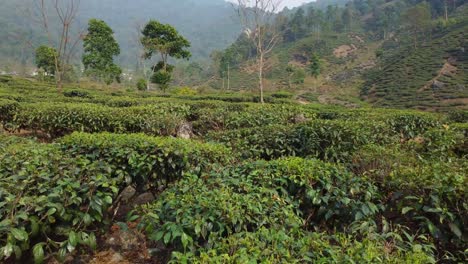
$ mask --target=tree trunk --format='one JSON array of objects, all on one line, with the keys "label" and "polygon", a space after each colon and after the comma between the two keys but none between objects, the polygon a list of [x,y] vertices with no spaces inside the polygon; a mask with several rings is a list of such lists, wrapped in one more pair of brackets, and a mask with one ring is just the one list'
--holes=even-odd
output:
[{"label": "tree trunk", "polygon": [[230,90],[230,64],[228,64],[227,80],[227,90]]},{"label": "tree trunk", "polygon": [[317,77],[314,77],[314,91],[317,95],[318,90],[317,85]]},{"label": "tree trunk", "polygon": [[263,88],[264,90],[263,81],[263,66],[264,60],[263,56],[264,56],[262,52],[260,52],[259,59],[258,72],[260,95],[260,101],[263,105],[264,103],[264,94]]},{"label": "tree trunk", "polygon": [[447,0],[444,1],[445,13],[445,20],[447,23],[448,19],[448,5]]},{"label": "tree trunk", "polygon": [[56,73],[56,82],[57,88],[59,93],[61,93],[63,88],[62,76],[62,72],[60,71]]}]

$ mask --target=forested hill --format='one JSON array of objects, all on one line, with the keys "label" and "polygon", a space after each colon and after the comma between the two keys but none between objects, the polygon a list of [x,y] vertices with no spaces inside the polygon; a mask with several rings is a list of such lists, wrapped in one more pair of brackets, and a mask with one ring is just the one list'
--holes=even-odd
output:
[{"label": "forested hill", "polygon": [[[119,58],[119,63],[128,66],[134,66],[136,53],[135,46],[136,24],[142,25],[150,19],[154,19],[174,25],[192,44],[192,52],[195,58],[208,58],[212,50],[224,48],[233,42],[240,31],[236,13],[231,4],[221,0],[153,0],[82,0],[78,17],[80,27],[85,28],[88,20],[92,18],[102,19],[108,23],[115,32],[116,38],[121,46],[122,54]],[[36,47],[40,44],[46,44],[46,40],[40,24],[32,18],[31,14],[37,14],[37,0],[1,0],[0,17],[0,57],[1,65],[16,63],[31,63],[33,56],[32,46]]]},{"label": "forested hill", "polygon": [[[326,1],[311,3],[298,8],[281,12],[278,16],[275,23],[276,30],[281,33],[281,41],[267,57],[265,71],[267,89],[282,89],[292,91],[299,95],[298,99],[307,101],[352,106],[371,104],[388,107],[414,108],[432,110],[444,110],[454,108],[466,108],[468,97],[468,44],[467,40],[468,24],[468,2],[463,0],[446,1],[442,0],[348,0],[329,1],[334,4],[325,6]],[[222,53],[217,54],[215,64],[218,75],[218,82],[213,86],[222,86],[229,79],[230,89],[240,89],[255,86],[256,78],[251,69],[256,57],[256,50],[243,35],[237,41]],[[318,72],[315,77],[312,67],[320,63]]]}]

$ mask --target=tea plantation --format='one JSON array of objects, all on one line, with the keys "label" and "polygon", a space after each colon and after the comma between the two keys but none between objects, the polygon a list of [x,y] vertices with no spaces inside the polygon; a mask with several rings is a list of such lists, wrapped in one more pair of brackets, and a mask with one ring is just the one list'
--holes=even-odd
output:
[{"label": "tea plantation", "polygon": [[309,104],[297,104],[288,93],[269,93],[265,105],[257,104],[258,98],[250,94],[218,94],[187,96],[165,95],[156,93],[103,89],[65,88],[60,94],[52,85],[2,76],[0,85],[0,263],[81,263],[105,263],[103,252],[117,252],[121,263],[464,263],[468,260],[468,111],[438,113],[374,108],[350,109]]}]

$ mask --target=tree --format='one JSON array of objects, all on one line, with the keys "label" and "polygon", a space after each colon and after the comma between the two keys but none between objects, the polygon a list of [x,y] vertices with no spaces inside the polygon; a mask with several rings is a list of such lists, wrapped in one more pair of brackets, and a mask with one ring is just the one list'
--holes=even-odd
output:
[{"label": "tree", "polygon": [[289,88],[293,88],[293,84],[297,85],[302,84],[303,84],[306,76],[306,74],[303,68],[292,66],[294,65],[289,65],[286,67],[286,71],[288,74],[288,82]]},{"label": "tree", "polygon": [[350,32],[352,27],[353,17],[353,13],[350,7],[348,7],[344,9],[342,15],[342,19],[345,29],[345,31]]},{"label": "tree", "polygon": [[280,5],[282,1],[280,0],[237,0],[238,6],[238,13],[241,19],[241,23],[243,24],[245,34],[254,45],[256,49],[256,65],[258,76],[258,84],[260,92],[260,102],[264,104],[264,86],[263,81],[265,62],[266,57],[273,49],[279,41],[281,36],[274,24],[275,13],[279,10]]},{"label": "tree", "polygon": [[[81,31],[75,39],[71,35],[71,29],[76,20],[77,15],[79,8],[80,0],[33,0],[35,1],[40,12],[41,22],[47,35],[50,47],[54,47],[56,51],[54,60],[55,68],[55,77],[57,88],[61,91],[66,70],[71,68],[69,64],[71,59],[74,54],[77,44],[82,37]],[[59,26],[58,39],[54,40],[54,35],[51,30],[49,19],[50,15],[49,12],[49,8],[52,8],[57,16],[60,23]]]},{"label": "tree", "polygon": [[47,46],[42,45],[36,49],[36,57],[35,55],[36,64],[38,68],[43,70],[47,75],[51,75],[51,76],[55,75],[55,69],[56,71],[55,62],[55,58],[57,57],[57,53],[55,49]]},{"label": "tree", "polygon": [[426,3],[422,3],[408,9],[403,15],[402,19],[404,24],[410,33],[413,37],[414,43],[414,48],[417,48],[418,35],[425,32],[430,28],[431,18],[431,13],[429,5]]},{"label": "tree", "polygon": [[161,89],[165,92],[171,80],[174,67],[168,64],[168,59],[172,57],[176,59],[188,59],[192,56],[188,49],[190,46],[190,42],[178,33],[178,32],[175,28],[168,24],[163,24],[154,20],[152,20],[143,28],[141,42],[145,51],[144,57],[150,60],[154,55],[159,54],[160,56],[160,61],[152,67],[153,76],[151,78],[151,82],[158,84]]},{"label": "tree", "polygon": [[[318,77],[321,73],[322,67],[322,63],[319,56],[316,54],[312,54],[310,61],[309,70],[310,75],[315,78],[313,79],[316,81]],[[317,90],[316,83],[314,89]]]},{"label": "tree", "polygon": [[299,8],[293,16],[290,22],[290,28],[293,34],[295,40],[299,39],[305,36],[306,34],[305,26],[306,24],[305,13],[303,8]]},{"label": "tree", "polygon": [[122,70],[113,61],[113,57],[120,54],[120,48],[113,35],[113,31],[103,20],[91,19],[88,25],[88,32],[84,39],[83,46],[84,44],[84,52],[82,60],[85,67],[86,74],[106,83],[109,84],[115,80],[119,83]]}]

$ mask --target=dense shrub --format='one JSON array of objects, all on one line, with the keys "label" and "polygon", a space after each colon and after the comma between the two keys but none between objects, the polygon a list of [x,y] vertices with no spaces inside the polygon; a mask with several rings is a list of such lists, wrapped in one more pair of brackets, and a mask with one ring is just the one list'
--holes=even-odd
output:
[{"label": "dense shrub", "polygon": [[217,142],[221,142],[231,147],[245,158],[255,158],[272,159],[285,156],[313,157],[329,161],[350,161],[352,155],[359,147],[372,142],[388,143],[397,141],[394,135],[388,133],[388,128],[384,123],[378,122],[354,122],[342,120],[317,120],[291,126],[270,126],[228,131],[227,132],[211,133],[207,136],[208,139]]},{"label": "dense shrub", "polygon": [[174,254],[175,262],[186,263],[412,263],[416,264],[435,263],[432,253],[420,244],[415,243],[407,247],[398,247],[378,238],[366,238],[361,242],[355,237],[338,233],[332,236],[320,233],[310,233],[298,231],[293,232],[289,231],[262,228],[258,231],[238,233],[218,241],[207,248],[203,248],[200,254],[196,255],[191,252],[179,253]]},{"label": "dense shrub", "polygon": [[11,122],[14,118],[19,105],[17,102],[9,100],[1,99],[0,100],[0,121],[5,129],[8,129],[11,125],[10,121]]},{"label": "dense shrub", "polygon": [[63,93],[65,97],[73,97],[88,98],[92,98],[92,97],[88,91],[82,90],[69,90],[71,91],[66,91]]},{"label": "dense shrub", "polygon": [[18,259],[26,252],[31,253],[37,263],[42,261],[47,253],[56,253],[56,257],[63,260],[67,252],[71,252],[80,245],[96,248],[96,237],[92,231],[95,224],[104,222],[106,215],[106,210],[112,203],[118,192],[118,187],[125,179],[110,177],[110,169],[105,163],[91,162],[83,157],[75,156],[69,156],[61,152],[55,145],[23,144],[12,144],[0,153],[0,220],[0,260],[14,255]]},{"label": "dense shrub", "polygon": [[153,135],[175,135],[178,127],[183,121],[189,107],[182,105],[176,106],[164,105],[141,107],[115,108],[90,104],[57,104],[42,103],[38,104],[21,104],[14,115],[9,115],[2,121],[9,123],[15,129],[24,129],[36,131],[41,131],[48,134],[53,138],[68,134],[74,131],[91,132],[99,132],[103,131],[123,133],[137,133],[141,132]]},{"label": "dense shrub", "polygon": [[129,185],[136,185],[140,191],[147,190],[178,179],[186,172],[199,173],[216,163],[226,164],[231,158],[224,147],[208,144],[194,143],[184,140],[165,138],[154,138],[143,135],[86,134],[76,133],[62,139],[60,143],[44,145],[27,139],[5,136],[0,136],[0,231],[0,259],[7,258],[13,255],[20,259],[22,252],[29,251],[38,260],[43,259],[45,252],[59,252],[55,256],[62,259],[80,245],[96,248],[96,237],[91,231],[98,225],[104,225],[109,223],[107,211],[123,188]]},{"label": "dense shrub", "polygon": [[466,187],[468,164],[465,159],[449,158],[442,158],[438,155],[439,149],[434,153],[434,157],[423,156],[414,149],[392,147],[368,146],[355,154],[353,165],[355,172],[359,175],[367,175],[377,186],[385,199],[381,203],[385,205],[384,215],[394,222],[420,229],[424,233],[429,234],[436,240],[440,258],[449,252],[458,256],[458,259],[463,258],[463,251],[467,241],[464,235],[468,233],[467,225],[468,209]]},{"label": "dense shrub", "polygon": [[280,157],[293,156],[295,155],[295,150],[291,141],[290,140],[290,134],[293,128],[290,126],[275,125],[271,126],[250,128],[211,133],[206,136],[209,141],[219,142],[224,144],[231,148],[244,159],[249,159],[256,158],[268,160],[275,159]]},{"label": "dense shrub", "polygon": [[387,119],[387,122],[394,133],[399,133],[403,139],[410,139],[418,136],[425,132],[431,128],[435,127],[440,125],[440,120],[436,117],[430,114],[426,114],[422,113],[418,114],[399,114],[399,113],[392,116],[383,117]]},{"label": "dense shrub", "polygon": [[178,179],[186,172],[192,169],[199,171],[203,170],[216,163],[224,164],[228,162],[231,156],[226,148],[220,145],[196,143],[185,140],[169,138],[155,138],[140,134],[123,135],[106,133],[98,134],[75,133],[60,140],[61,145],[65,152],[75,155],[82,155],[92,161],[100,161],[110,165],[113,175],[127,175],[131,178],[126,179],[128,184],[135,183],[141,188],[149,189],[150,188],[159,187],[158,184],[163,185]]},{"label": "dense shrub", "polygon": [[136,84],[136,86],[139,91],[143,91],[147,90],[147,81],[144,79],[139,79]]},{"label": "dense shrub", "polygon": [[448,119],[450,122],[459,123],[468,123],[468,111],[466,110],[456,110],[454,111],[450,111],[448,114]]},{"label": "dense shrub", "polygon": [[141,226],[153,240],[160,241],[179,251],[189,248],[195,250],[219,238],[242,232],[255,232],[263,227],[280,230],[296,229],[303,226],[318,228],[322,226],[332,229],[342,229],[341,224],[370,217],[379,210],[371,201],[375,195],[375,188],[360,178],[353,178],[351,174],[340,168],[314,160],[309,161],[297,158],[277,161],[252,163],[239,167],[226,168],[196,177],[185,177],[165,192],[158,201],[143,208],[140,213],[142,217]]},{"label": "dense shrub", "polygon": [[458,123],[454,124],[451,124],[451,128],[455,131],[459,133],[463,136],[462,140],[459,141],[455,147],[455,152],[458,156],[467,158],[468,152],[468,123]]},{"label": "dense shrub", "polygon": [[296,117],[300,116],[305,120],[315,118],[315,113],[301,108],[297,106],[283,105],[279,106],[275,105],[250,105],[247,107],[242,109],[229,111],[229,109],[224,108],[204,109],[198,113],[198,120],[194,124],[195,131],[203,135],[207,132],[213,130],[217,131],[222,130],[229,130],[273,125],[293,123],[295,122]]}]

